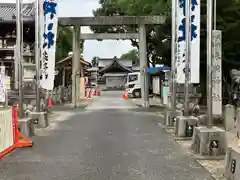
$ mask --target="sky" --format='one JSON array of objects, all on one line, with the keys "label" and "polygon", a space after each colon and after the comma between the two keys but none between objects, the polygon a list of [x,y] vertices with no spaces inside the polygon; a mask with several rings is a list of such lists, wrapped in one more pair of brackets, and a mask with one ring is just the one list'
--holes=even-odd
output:
[{"label": "sky", "polygon": [[[94,56],[97,56],[101,58],[111,58],[115,56],[119,57],[124,53],[128,52],[129,50],[133,48],[130,41],[128,40],[122,41],[121,39],[120,41],[110,40],[99,41],[93,40],[87,40],[84,44],[84,49],[83,56],[85,60],[90,61],[91,61]],[[59,6],[58,13],[59,17],[74,17],[79,16],[84,17],[89,16],[93,16],[92,11],[100,6],[98,2],[100,0],[59,0]],[[91,33],[91,30],[87,27],[83,27],[82,29],[82,33]],[[17,2],[14,0],[0,0],[0,3],[12,3]],[[23,0],[23,2],[31,2],[35,0],[33,0]]]}]

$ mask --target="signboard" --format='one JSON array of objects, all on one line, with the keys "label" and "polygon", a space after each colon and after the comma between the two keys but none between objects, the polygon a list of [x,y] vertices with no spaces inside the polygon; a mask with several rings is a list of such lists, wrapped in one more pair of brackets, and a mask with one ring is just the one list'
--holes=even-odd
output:
[{"label": "signboard", "polygon": [[0,74],[3,76],[5,76],[5,71],[6,67],[4,66],[0,66]]},{"label": "signboard", "polygon": [[161,95],[160,94],[160,77],[158,76],[153,76],[152,80],[153,92],[155,94]]},{"label": "signboard", "polygon": [[213,115],[222,115],[222,48],[221,41],[222,43],[221,31],[217,30],[213,30],[212,37],[212,79],[212,109]]},{"label": "signboard", "polygon": [[40,46],[41,44],[40,49],[41,50],[40,55],[40,69],[40,83],[41,87],[47,90],[52,90],[54,86],[55,72],[55,56],[56,46],[57,26],[58,26],[57,9],[58,4],[57,0],[41,0],[39,12],[40,10]]},{"label": "signboard", "polygon": [[[190,69],[190,83],[199,83],[200,55],[200,0],[191,0],[191,26],[191,48]],[[177,2],[176,29],[177,27],[176,33],[177,31],[176,63],[176,79],[177,83],[185,83],[185,74],[184,72],[185,68],[185,59],[186,53],[185,55],[186,41],[185,33],[186,31],[186,22],[185,5],[185,1],[187,0],[180,0]]]},{"label": "signboard", "polygon": [[6,97],[5,99],[6,93],[6,89],[4,85],[4,80],[2,75],[0,73],[0,102],[3,103],[6,101]]},{"label": "signboard", "polygon": [[168,97],[170,90],[170,88],[168,87],[164,87],[166,86],[162,87],[162,92],[163,104],[166,105],[168,104]]}]

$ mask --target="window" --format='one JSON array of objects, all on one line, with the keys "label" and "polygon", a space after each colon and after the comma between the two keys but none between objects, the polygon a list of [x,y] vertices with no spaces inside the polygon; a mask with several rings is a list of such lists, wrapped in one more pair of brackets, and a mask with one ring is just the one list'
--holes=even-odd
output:
[{"label": "window", "polygon": [[129,75],[129,81],[127,82],[132,82],[138,80],[138,75]]}]

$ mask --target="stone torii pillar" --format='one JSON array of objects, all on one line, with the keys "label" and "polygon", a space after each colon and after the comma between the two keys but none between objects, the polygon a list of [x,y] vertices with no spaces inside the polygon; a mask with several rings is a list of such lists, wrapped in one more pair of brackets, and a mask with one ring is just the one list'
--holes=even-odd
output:
[{"label": "stone torii pillar", "polygon": [[144,102],[144,107],[149,107],[149,86],[148,75],[146,71],[147,67],[148,67],[147,52],[146,32],[146,25],[144,24],[139,24],[139,47],[140,63],[141,79],[140,77],[141,87],[141,95]]},{"label": "stone torii pillar", "polygon": [[80,98],[80,46],[79,48],[80,44],[79,42],[80,36],[80,27],[73,27],[73,39],[72,43],[73,49],[72,66],[72,103],[76,105],[76,103]]}]

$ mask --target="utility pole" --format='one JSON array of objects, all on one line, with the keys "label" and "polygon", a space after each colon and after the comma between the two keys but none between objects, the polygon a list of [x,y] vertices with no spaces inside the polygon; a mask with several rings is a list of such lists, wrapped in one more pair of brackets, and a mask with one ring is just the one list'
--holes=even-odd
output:
[{"label": "utility pole", "polygon": [[36,73],[36,111],[39,112],[40,112],[40,90],[39,86],[40,80],[40,73],[39,75],[40,67],[40,61],[39,44],[39,27],[40,29],[39,22],[39,0],[36,0],[35,3],[35,57]]},{"label": "utility pole", "polygon": [[216,13],[217,9],[217,2],[216,1],[218,0],[213,0],[214,2],[214,25],[213,29],[216,30],[217,16],[217,11]]},{"label": "utility pole", "polygon": [[171,78],[172,80],[171,85],[172,85],[171,92],[172,99],[171,106],[172,104],[172,109],[175,109],[176,107],[176,73],[175,75],[176,67],[176,16],[177,2],[176,0],[172,0],[172,30],[171,47],[172,45],[171,54]]},{"label": "utility pole", "polygon": [[23,79],[22,56],[22,41],[21,43],[23,36],[22,38],[21,27],[22,20],[21,15],[21,0],[16,0],[16,12],[17,10],[16,17],[16,31],[17,35],[16,40],[16,59],[14,60],[18,61],[18,84],[19,102],[19,117],[22,118],[23,118],[24,113],[23,108],[23,82],[22,77]]},{"label": "utility pole", "polygon": [[207,110],[208,108],[207,115],[208,119],[207,123],[207,127],[210,128],[212,128],[212,17],[213,5],[213,1],[211,0],[207,0]]},{"label": "utility pole", "polygon": [[186,15],[185,22],[186,20],[185,24],[186,32],[185,30],[186,44],[185,62],[185,86],[184,109],[184,115],[187,116],[189,115],[189,74],[190,70],[189,66],[191,55],[191,27],[190,29],[191,21],[191,13],[190,8],[191,0],[185,0],[185,11]]}]

